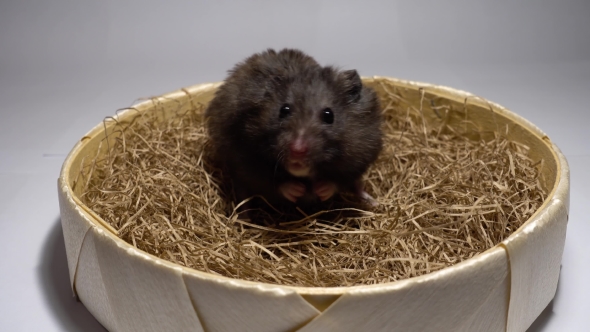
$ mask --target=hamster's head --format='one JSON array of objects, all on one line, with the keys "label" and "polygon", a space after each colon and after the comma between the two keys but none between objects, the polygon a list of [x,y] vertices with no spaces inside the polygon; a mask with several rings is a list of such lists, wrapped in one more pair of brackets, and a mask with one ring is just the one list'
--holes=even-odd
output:
[{"label": "hamster's head", "polygon": [[275,162],[277,166],[281,165],[287,172],[296,177],[328,178],[349,177],[359,177],[376,158],[381,148],[381,119],[379,103],[374,91],[363,84],[356,70],[340,71],[334,68],[319,66],[300,71],[295,75],[276,76],[264,85],[264,98],[260,99],[256,125],[251,127],[252,135],[257,131],[267,136],[268,147],[262,147]]}]

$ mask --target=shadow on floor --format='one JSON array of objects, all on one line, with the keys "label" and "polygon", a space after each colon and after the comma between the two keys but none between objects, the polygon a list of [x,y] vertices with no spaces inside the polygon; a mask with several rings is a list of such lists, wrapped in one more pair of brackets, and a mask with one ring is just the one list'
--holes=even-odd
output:
[{"label": "shadow on floor", "polygon": [[42,247],[41,260],[37,272],[37,277],[43,291],[44,298],[56,319],[60,324],[64,331],[87,331],[92,332],[97,331],[102,332],[107,331],[92,315],[81,302],[77,301],[73,294],[71,289],[64,240],[62,231],[61,220],[57,218]]}]

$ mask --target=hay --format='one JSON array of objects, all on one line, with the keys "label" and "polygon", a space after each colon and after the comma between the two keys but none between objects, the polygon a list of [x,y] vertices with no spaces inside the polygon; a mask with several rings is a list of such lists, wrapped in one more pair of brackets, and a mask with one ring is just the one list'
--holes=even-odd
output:
[{"label": "hay", "polygon": [[468,139],[446,124],[437,128],[428,128],[417,112],[397,107],[400,96],[390,92],[383,100],[385,121],[385,149],[365,177],[367,191],[379,201],[379,207],[369,211],[358,211],[352,218],[346,208],[320,212],[310,216],[300,215],[300,220],[280,222],[279,228],[272,222],[257,224],[237,218],[235,207],[221,187],[220,174],[209,165],[206,157],[207,143],[202,117],[203,105],[160,122],[149,112],[138,117],[130,124],[120,124],[121,136],[109,140],[109,155],[94,160],[82,170],[86,179],[83,202],[113,227],[121,238],[141,250],[184,266],[228,277],[284,285],[325,287],[383,283],[426,274],[468,259],[496,245],[520,227],[541,205],[546,195],[538,182],[538,164],[529,159],[527,146],[507,140],[498,134],[489,141]]}]

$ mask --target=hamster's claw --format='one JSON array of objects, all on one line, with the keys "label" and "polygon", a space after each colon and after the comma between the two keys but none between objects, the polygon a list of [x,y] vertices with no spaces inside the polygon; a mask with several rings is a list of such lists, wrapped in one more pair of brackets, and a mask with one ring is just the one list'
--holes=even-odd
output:
[{"label": "hamster's claw", "polygon": [[364,183],[360,180],[358,180],[355,184],[357,197],[361,198],[364,202],[368,203],[370,206],[375,207],[379,206],[379,202],[375,199],[369,194],[364,190]]},{"label": "hamster's claw", "polygon": [[325,201],[332,197],[336,192],[338,187],[334,184],[335,183],[322,181],[315,184],[313,188],[314,193],[319,197],[321,201]]},{"label": "hamster's claw", "polygon": [[292,202],[296,202],[298,198],[302,197],[305,193],[306,189],[305,185],[299,182],[285,182],[279,186],[279,190],[284,197],[288,200]]},{"label": "hamster's claw", "polygon": [[379,206],[379,204],[376,199],[375,199],[369,194],[366,191],[362,190],[359,194],[360,198],[373,207],[375,207]]}]

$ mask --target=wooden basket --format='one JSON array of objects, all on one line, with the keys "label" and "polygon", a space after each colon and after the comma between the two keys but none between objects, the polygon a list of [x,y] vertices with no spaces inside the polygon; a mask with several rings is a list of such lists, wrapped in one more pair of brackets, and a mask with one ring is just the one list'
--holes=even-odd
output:
[{"label": "wooden basket", "polygon": [[[428,122],[440,121],[432,107],[441,102],[451,106],[450,121],[462,124],[466,134],[476,131],[479,135],[508,128],[508,139],[529,145],[531,159],[540,160],[541,183],[549,193],[548,198],[526,223],[502,243],[469,260],[427,275],[380,285],[326,288],[281,286],[227,278],[180,266],[141,251],[120,239],[109,225],[82,203],[79,198],[81,185],[74,185],[81,167],[95,156],[105,154],[104,134],[117,135],[113,121],[95,127],[78,142],[65,160],[58,182],[59,201],[70,276],[73,291],[95,317],[109,330],[118,331],[525,331],[553,298],[557,286],[569,212],[569,168],[562,153],[541,130],[526,120],[496,104],[455,89],[382,77],[364,78],[365,83],[372,86],[382,95],[385,89],[394,89],[412,105],[421,105]],[[118,121],[128,121],[142,112],[157,112],[158,117],[169,116],[168,110],[209,103],[219,83],[192,86],[141,103],[115,116]]]}]

